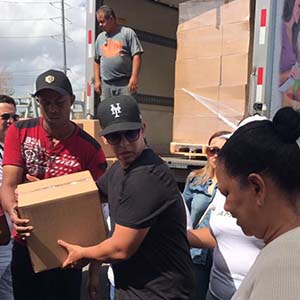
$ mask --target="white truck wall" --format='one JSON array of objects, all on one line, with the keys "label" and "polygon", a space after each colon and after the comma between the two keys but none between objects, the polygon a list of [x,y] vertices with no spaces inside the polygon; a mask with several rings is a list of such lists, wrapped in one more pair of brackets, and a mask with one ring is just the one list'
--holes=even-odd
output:
[{"label": "white truck wall", "polygon": [[142,67],[139,88],[139,93],[150,95],[153,95],[165,97],[174,97],[174,88],[175,66],[176,50],[168,48],[145,42],[141,42],[145,51],[142,58]]},{"label": "white truck wall", "polygon": [[[157,153],[162,154],[167,154],[169,153],[171,137],[172,132],[171,127],[166,125],[172,124],[173,118],[173,108],[168,106],[150,105],[145,104],[141,104],[140,106],[143,120],[146,122],[146,139],[149,144]],[[166,143],[166,138],[167,137],[169,142]]]},{"label": "white truck wall", "polygon": [[123,18],[128,25],[137,29],[153,33],[167,37],[172,38],[176,38],[176,32],[178,21],[178,11],[174,9],[169,8],[165,6],[157,4],[148,0],[104,0],[104,4],[111,6],[114,10],[118,18]]}]

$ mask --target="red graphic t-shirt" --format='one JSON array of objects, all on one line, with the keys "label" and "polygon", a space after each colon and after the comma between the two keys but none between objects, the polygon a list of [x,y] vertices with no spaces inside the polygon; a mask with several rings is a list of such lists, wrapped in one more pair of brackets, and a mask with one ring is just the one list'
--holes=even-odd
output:
[{"label": "red graphic t-shirt", "polygon": [[[51,139],[42,126],[42,118],[35,118],[14,123],[8,129],[5,140],[3,166],[8,165],[21,166],[24,170],[24,180],[27,173],[40,179],[43,179],[60,176],[86,170],[90,171],[95,181],[105,172],[107,164],[103,150],[97,141],[75,124],[75,129],[72,135],[68,138],[59,142],[54,146]],[[16,236],[15,236],[19,242],[23,242]]]},{"label": "red graphic t-shirt", "polygon": [[5,147],[3,165],[12,165],[24,167],[24,177],[27,173],[40,179],[43,179],[60,176],[85,170],[89,170],[96,181],[105,171],[106,167],[106,163],[105,156],[98,142],[76,125],[74,133],[68,138],[59,142],[54,146],[51,139],[42,126],[42,118],[36,118],[15,123],[8,129],[5,141]]}]

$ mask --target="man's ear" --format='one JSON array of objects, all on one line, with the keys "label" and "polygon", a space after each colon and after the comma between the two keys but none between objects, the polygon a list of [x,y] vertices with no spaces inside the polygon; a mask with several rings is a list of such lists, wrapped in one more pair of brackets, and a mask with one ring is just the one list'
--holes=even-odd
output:
[{"label": "man's ear", "polygon": [[108,143],[106,138],[103,136],[101,136],[101,138],[104,143],[104,144],[109,145],[109,143]]},{"label": "man's ear", "polygon": [[71,106],[74,104],[75,100],[75,95],[72,95],[71,98]]},{"label": "man's ear", "polygon": [[252,173],[248,175],[248,184],[249,184],[255,198],[258,206],[263,206],[265,202],[265,199],[267,191],[265,182],[263,177],[260,175],[256,173]]},{"label": "man's ear", "polygon": [[144,137],[145,137],[146,127],[146,123],[144,122],[142,122],[141,132],[143,136]]}]

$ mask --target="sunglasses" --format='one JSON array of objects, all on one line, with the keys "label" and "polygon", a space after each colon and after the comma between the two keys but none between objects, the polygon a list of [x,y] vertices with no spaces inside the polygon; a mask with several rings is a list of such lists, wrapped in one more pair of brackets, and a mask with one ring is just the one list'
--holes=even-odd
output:
[{"label": "sunglasses", "polygon": [[221,150],[220,148],[216,147],[207,147],[206,149],[206,153],[208,157],[212,157],[219,154]]},{"label": "sunglasses", "polygon": [[119,132],[116,132],[105,135],[105,137],[107,141],[110,145],[116,145],[120,144],[123,136],[128,142],[132,143],[138,140],[138,139],[140,135],[140,129],[136,129],[138,130],[131,130]]},{"label": "sunglasses", "polygon": [[19,119],[19,115],[10,113],[5,113],[1,115],[0,114],[1,119],[7,121],[11,118],[13,118],[14,121],[18,121]]}]

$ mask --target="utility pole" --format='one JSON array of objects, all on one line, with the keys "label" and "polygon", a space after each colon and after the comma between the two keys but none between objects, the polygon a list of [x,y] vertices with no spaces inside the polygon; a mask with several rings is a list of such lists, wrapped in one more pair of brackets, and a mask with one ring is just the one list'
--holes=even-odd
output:
[{"label": "utility pole", "polygon": [[66,39],[65,26],[65,22],[64,5],[64,0],[61,0],[62,12],[62,24],[63,40],[63,70],[66,75],[67,75],[67,67],[66,50]]}]

